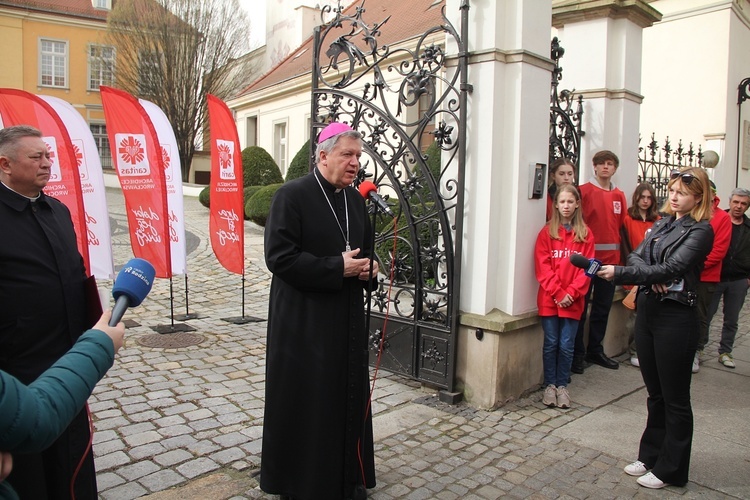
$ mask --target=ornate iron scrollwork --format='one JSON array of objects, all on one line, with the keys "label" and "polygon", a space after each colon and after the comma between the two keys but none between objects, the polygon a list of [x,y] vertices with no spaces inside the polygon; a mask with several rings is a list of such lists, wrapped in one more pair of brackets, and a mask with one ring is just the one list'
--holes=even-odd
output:
[{"label": "ornate iron scrollwork", "polygon": [[[380,39],[391,17],[369,24],[365,19],[365,0],[346,15],[341,7],[325,6],[322,17],[331,19],[316,31],[313,70],[312,134],[331,120],[346,122],[363,134],[364,148],[357,182],[368,179],[376,183],[398,216],[395,220],[377,214],[376,254],[382,273],[379,286],[370,299],[373,315],[383,314],[389,308],[392,320],[412,325],[415,338],[424,324],[448,338],[456,334],[457,324],[455,249],[457,204],[461,203],[459,153],[464,131],[460,118],[462,92],[459,88],[460,67],[449,70],[446,66],[445,38],[452,38],[459,48],[462,40],[441,10],[440,24],[427,29],[412,42],[381,46]],[[420,355],[410,352],[402,355],[410,361],[395,361],[394,366],[413,366]],[[388,349],[395,350],[406,342],[390,342]],[[453,380],[439,380],[438,385],[451,386]],[[422,343],[415,341],[408,343],[412,350]],[[430,144],[431,157],[423,150]]]},{"label": "ornate iron scrollwork", "polygon": [[[564,48],[560,46],[558,38],[554,37],[551,43],[551,59],[556,63],[552,73],[550,105],[550,131],[548,164],[551,165],[556,158],[566,157],[572,160],[579,171],[580,167],[580,157],[581,139],[585,133],[581,128],[583,111],[582,96],[574,96],[575,89],[571,90],[562,89],[558,91],[558,86],[562,78],[562,68],[559,63],[565,52]],[[581,178],[576,171],[576,179]]]}]

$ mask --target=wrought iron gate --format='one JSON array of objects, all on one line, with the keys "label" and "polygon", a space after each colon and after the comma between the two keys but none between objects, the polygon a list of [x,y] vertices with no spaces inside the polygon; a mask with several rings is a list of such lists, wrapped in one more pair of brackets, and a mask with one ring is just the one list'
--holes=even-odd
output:
[{"label": "wrought iron gate", "polygon": [[552,164],[555,159],[564,157],[573,161],[576,166],[576,178],[581,184],[580,167],[581,139],[586,134],[582,129],[583,99],[580,94],[575,101],[578,105],[574,107],[574,93],[575,89],[571,90],[564,89],[558,90],[559,83],[562,79],[562,68],[559,63],[565,52],[564,48],[559,43],[558,37],[554,37],[551,43],[551,49],[550,56],[555,64],[552,74],[550,104],[550,131],[548,165]]},{"label": "wrought iron gate", "polygon": [[[365,0],[344,12],[341,7],[323,9],[323,15],[333,18],[316,29],[313,47],[311,138],[330,121],[344,121],[363,134],[364,148],[357,183],[367,179],[377,183],[382,194],[387,194],[397,219],[393,220],[377,215],[376,255],[381,265],[381,280],[371,299],[370,348],[373,363],[385,329],[381,368],[454,392],[460,273],[461,238],[463,217],[463,179],[465,151],[466,68],[466,54],[462,43],[466,34],[468,0],[462,2],[462,33],[460,37],[443,12],[437,12],[435,25],[424,30],[409,41],[380,46],[380,37],[388,30],[390,17],[369,24],[364,20]],[[455,43],[459,53],[449,72],[446,40]]]}]

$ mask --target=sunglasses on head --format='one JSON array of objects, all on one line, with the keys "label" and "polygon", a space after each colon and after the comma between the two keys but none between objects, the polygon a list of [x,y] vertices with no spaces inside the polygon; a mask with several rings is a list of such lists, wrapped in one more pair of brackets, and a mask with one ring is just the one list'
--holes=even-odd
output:
[{"label": "sunglasses on head", "polygon": [[696,177],[692,173],[686,172],[681,172],[676,170],[671,172],[670,179],[673,180],[678,178],[686,185],[690,185]]}]

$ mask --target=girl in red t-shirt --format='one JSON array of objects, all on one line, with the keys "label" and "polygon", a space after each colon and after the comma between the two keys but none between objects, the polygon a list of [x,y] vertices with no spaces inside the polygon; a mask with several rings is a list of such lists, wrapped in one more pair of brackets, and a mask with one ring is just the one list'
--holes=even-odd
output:
[{"label": "girl in red t-shirt", "polygon": [[589,280],[583,270],[572,265],[569,257],[576,253],[589,257],[594,255],[594,243],[593,236],[583,221],[580,208],[580,194],[573,185],[560,185],[553,200],[554,209],[550,220],[538,234],[535,247],[535,267],[536,277],[540,285],[537,298],[538,311],[544,333],[543,360],[545,389],[542,403],[548,406],[570,408],[570,399],[567,388],[573,356],[575,338],[585,302],[584,298],[589,286]]}]

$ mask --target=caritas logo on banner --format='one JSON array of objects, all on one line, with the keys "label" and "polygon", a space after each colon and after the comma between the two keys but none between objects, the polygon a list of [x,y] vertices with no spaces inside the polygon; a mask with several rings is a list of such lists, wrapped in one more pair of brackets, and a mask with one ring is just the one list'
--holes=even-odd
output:
[{"label": "caritas logo on banner", "polygon": [[50,154],[50,160],[51,164],[49,182],[62,182],[62,176],[59,164],[57,160],[58,155],[57,150],[56,140],[54,136],[44,136],[42,138],[46,145]]},{"label": "caritas logo on banner", "polygon": [[171,149],[169,144],[160,144],[162,156],[163,166],[164,164],[165,182],[172,182],[172,178]]},{"label": "caritas logo on banner", "polygon": [[73,147],[75,153],[75,157],[78,167],[81,181],[89,181],[89,175],[87,165],[85,158],[83,154],[84,147],[83,146],[83,141],[79,139],[72,139]]},{"label": "caritas logo on banner", "polygon": [[234,180],[235,178],[233,158],[234,158],[234,142],[218,139],[216,140],[219,159],[220,177],[221,179]]},{"label": "caritas logo on banner", "polygon": [[150,169],[146,147],[145,135],[141,134],[124,134],[118,133],[115,134],[117,165],[118,173],[122,176],[137,176],[150,175]]}]

